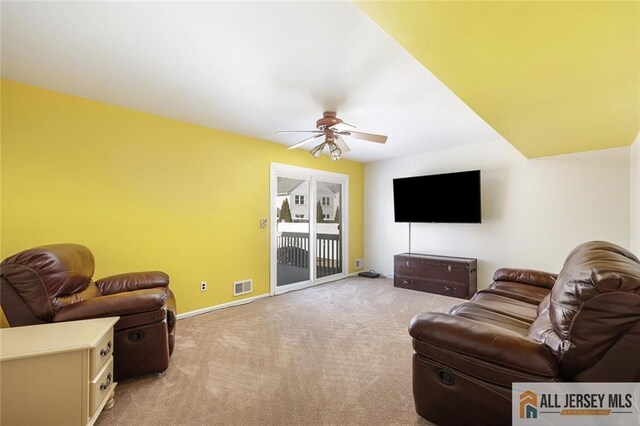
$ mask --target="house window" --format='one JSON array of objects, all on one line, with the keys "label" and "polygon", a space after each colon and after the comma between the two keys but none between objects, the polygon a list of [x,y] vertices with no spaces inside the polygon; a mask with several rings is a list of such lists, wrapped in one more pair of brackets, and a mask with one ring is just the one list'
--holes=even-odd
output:
[{"label": "house window", "polygon": [[321,200],[322,206],[330,206],[330,197],[320,197],[322,198]]},{"label": "house window", "polygon": [[323,218],[326,220],[329,220],[330,219],[330,215],[328,214],[323,214]]},{"label": "house window", "polygon": [[296,214],[294,215],[295,219],[304,219],[305,217],[305,215],[303,214]]},{"label": "house window", "polygon": [[305,203],[305,196],[303,195],[295,195],[294,200],[294,204],[297,205],[304,205]]}]

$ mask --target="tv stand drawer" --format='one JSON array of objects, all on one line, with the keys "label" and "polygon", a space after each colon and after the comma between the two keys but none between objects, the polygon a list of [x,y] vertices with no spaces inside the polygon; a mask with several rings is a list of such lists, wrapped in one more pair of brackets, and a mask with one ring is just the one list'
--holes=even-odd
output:
[{"label": "tv stand drawer", "polygon": [[414,290],[449,296],[451,297],[466,298],[467,296],[467,288],[463,283],[431,281],[424,279],[418,279],[407,277],[394,277],[394,286]]}]

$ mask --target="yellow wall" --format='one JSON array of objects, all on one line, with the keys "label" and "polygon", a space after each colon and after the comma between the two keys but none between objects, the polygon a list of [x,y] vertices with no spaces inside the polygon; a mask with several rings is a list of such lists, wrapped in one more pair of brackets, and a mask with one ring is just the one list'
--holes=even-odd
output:
[{"label": "yellow wall", "polygon": [[[290,151],[281,145],[173,120],[3,80],[2,85],[2,158],[1,258],[33,246],[51,243],[72,242],[83,244],[90,248],[96,259],[96,277],[136,270],[163,270],[171,276],[171,287],[176,294],[180,313],[236,300],[232,293],[232,282],[251,277],[254,281],[254,295],[269,293],[269,228],[259,229],[260,219],[269,217],[270,161],[349,174],[349,267],[352,272],[354,259],[363,257],[363,164],[344,160],[333,163],[326,157],[316,160],[303,150]],[[200,293],[198,283],[203,280],[209,281],[209,291]]]}]

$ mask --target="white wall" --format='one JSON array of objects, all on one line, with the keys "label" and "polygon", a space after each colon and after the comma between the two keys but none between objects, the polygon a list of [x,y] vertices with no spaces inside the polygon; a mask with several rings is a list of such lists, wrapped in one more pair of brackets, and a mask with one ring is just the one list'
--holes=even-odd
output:
[{"label": "white wall", "polygon": [[491,143],[366,164],[365,171],[365,268],[393,275],[393,254],[408,252],[408,223],[394,223],[392,178],[477,169],[482,169],[482,224],[412,224],[412,252],[471,257],[478,258],[478,288],[489,286],[494,269],[507,266],[559,271],[569,251],[582,242],[593,240],[607,240],[629,248],[630,241],[630,174],[629,147],[528,160],[505,141]]},{"label": "white wall", "polygon": [[631,223],[630,227],[631,239],[630,243],[631,251],[640,257],[640,132],[630,150],[630,157],[631,181],[630,186],[631,194],[630,198],[631,206]]}]

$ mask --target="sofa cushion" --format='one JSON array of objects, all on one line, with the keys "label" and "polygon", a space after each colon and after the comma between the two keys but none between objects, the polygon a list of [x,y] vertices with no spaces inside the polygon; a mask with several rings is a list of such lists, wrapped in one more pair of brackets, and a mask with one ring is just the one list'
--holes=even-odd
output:
[{"label": "sofa cushion", "polygon": [[482,307],[485,309],[503,314],[531,324],[535,319],[537,315],[537,304],[532,304],[528,303],[502,295],[493,293],[488,291],[481,290],[469,300],[470,302]]},{"label": "sofa cushion", "polygon": [[535,286],[516,282],[502,281],[496,281],[485,291],[500,294],[515,299],[523,301],[528,303],[537,305],[550,293],[550,289],[543,287]]},{"label": "sofa cushion", "polygon": [[451,314],[483,323],[498,326],[522,335],[527,335],[530,326],[529,322],[523,321],[507,315],[497,312],[488,310],[481,306],[475,304],[471,302],[468,302],[452,308],[449,312]]},{"label": "sofa cushion", "polygon": [[551,289],[553,286],[557,278],[557,274],[550,273],[536,270],[526,269],[502,268],[496,271],[493,276],[494,282],[505,281],[514,282]]}]

